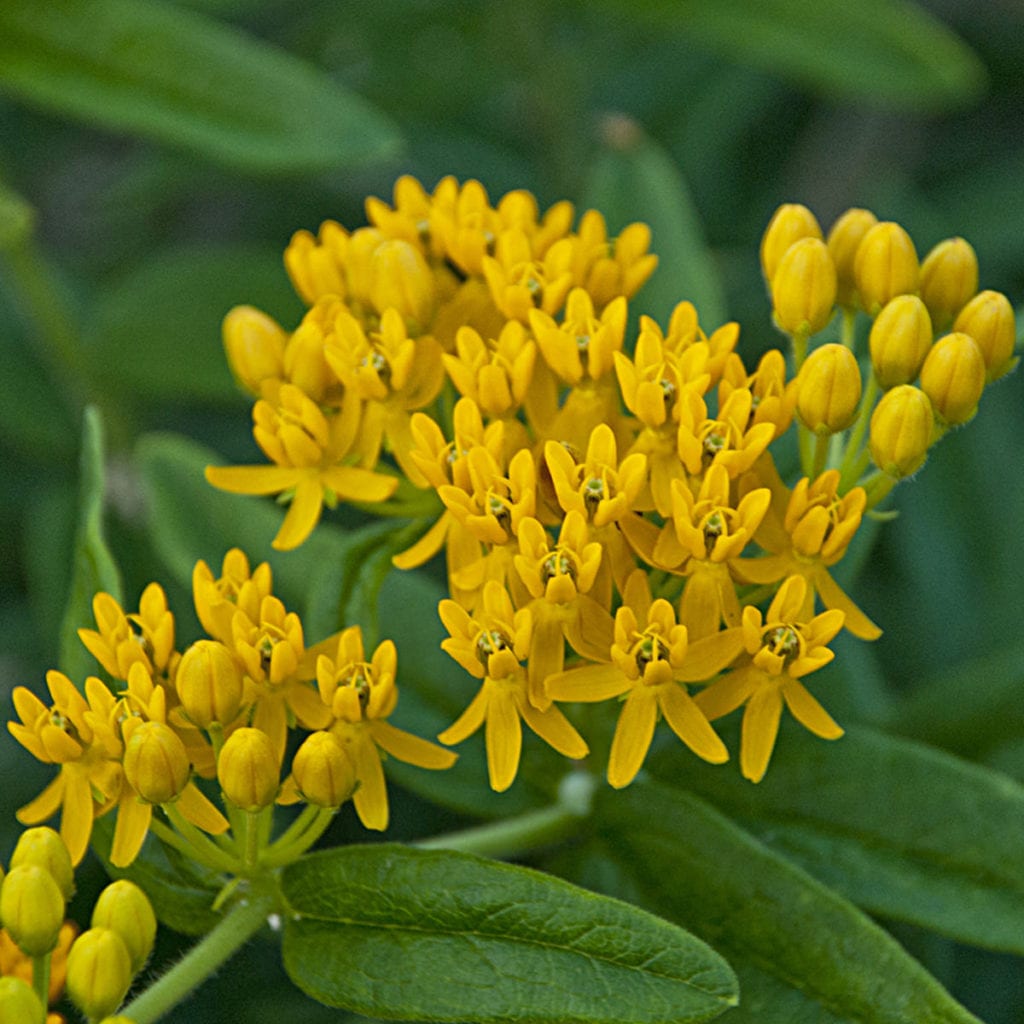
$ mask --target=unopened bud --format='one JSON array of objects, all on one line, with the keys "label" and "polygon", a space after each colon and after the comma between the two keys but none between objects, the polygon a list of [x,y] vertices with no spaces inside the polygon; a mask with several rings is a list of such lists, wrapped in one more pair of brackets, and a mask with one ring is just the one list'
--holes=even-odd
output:
[{"label": "unopened bud", "polygon": [[862,386],[860,370],[856,359],[846,346],[839,344],[826,344],[813,351],[805,361],[796,379],[796,410],[801,422],[815,434],[826,435],[844,430],[853,423],[861,396]]},{"label": "unopened bud", "polygon": [[74,872],[67,846],[56,831],[47,827],[34,827],[23,832],[17,843],[10,862],[10,869],[26,864],[34,864],[46,869],[57,884],[65,901],[69,901],[75,891]]},{"label": "unopened bud", "polygon": [[914,385],[905,384],[894,387],[883,396],[875,409],[870,422],[869,448],[875,464],[888,475],[900,479],[914,474],[924,463],[934,436],[934,413],[927,395]]},{"label": "unopened bud", "polygon": [[19,948],[29,956],[44,956],[56,947],[60,930],[64,921],[65,901],[58,883],[45,868],[35,864],[24,864],[9,871],[0,889],[0,916],[8,933]]},{"label": "unopened bud", "polygon": [[852,307],[856,301],[856,287],[854,273],[854,263],[857,250],[866,233],[878,222],[874,214],[866,209],[852,208],[840,216],[829,231],[827,243],[837,273],[837,302],[844,307]]},{"label": "unopened bud", "polygon": [[66,967],[66,989],[71,1000],[90,1020],[103,1018],[118,1009],[132,982],[131,956],[123,939],[115,930],[103,927],[94,927],[80,935],[71,946]]},{"label": "unopened bud", "polygon": [[157,921],[149,899],[139,887],[130,881],[123,879],[114,882],[104,888],[94,906],[91,923],[94,928],[108,928],[120,935],[130,955],[132,975],[136,974],[146,962],[154,946],[157,928]]},{"label": "unopened bud", "polygon": [[201,640],[192,645],[182,656],[175,678],[175,684],[181,704],[190,721],[201,729],[207,729],[214,723],[226,726],[233,722],[240,709],[244,692],[242,671],[234,656],[224,644],[209,640]]},{"label": "unopened bud", "polygon": [[783,255],[772,281],[772,296],[776,321],[783,330],[792,335],[811,335],[827,325],[833,314],[836,296],[836,272],[826,245],[820,238],[806,238],[793,244]]},{"label": "unopened bud", "polygon": [[887,389],[912,382],[918,375],[933,341],[932,323],[924,302],[915,295],[900,295],[888,302],[877,315],[869,334],[869,349],[874,373],[881,387]]},{"label": "unopened bud", "polygon": [[436,301],[436,288],[434,275],[421,252],[410,243],[402,240],[393,239],[381,243],[374,252],[371,265],[371,301],[380,315],[389,307],[396,309],[407,324],[421,330],[432,320]]},{"label": "unopened bud", "polygon": [[973,248],[965,239],[957,237],[940,242],[928,253],[921,266],[920,287],[921,297],[927,306],[936,329],[941,330],[947,328],[966,303],[976,294],[978,285],[978,260]]},{"label": "unopened bud", "polygon": [[940,421],[948,425],[960,425],[971,419],[975,413],[986,382],[986,370],[983,355],[972,337],[964,333],[956,332],[939,339],[928,354],[920,374],[920,386],[930,400]]},{"label": "unopened bud", "polygon": [[159,805],[171,802],[179,796],[189,782],[191,771],[191,762],[183,742],[167,724],[152,721],[141,723],[134,728],[127,739],[123,764],[126,779],[138,795],[146,802]]},{"label": "unopened bud", "polygon": [[897,295],[917,292],[919,285],[919,266],[916,250],[910,237],[901,226],[893,222],[880,222],[866,232],[856,253],[854,265],[854,279],[862,306],[871,317]]},{"label": "unopened bud", "polygon": [[0,979],[0,1024],[35,1024],[44,1020],[44,1011],[36,992],[24,981],[14,976],[5,976]]},{"label": "unopened bud", "polygon": [[330,732],[318,731],[308,736],[294,756],[292,767],[293,778],[299,791],[308,803],[325,808],[336,808],[350,798],[354,790],[356,782],[354,768],[341,743]]},{"label": "unopened bud", "polygon": [[761,266],[765,280],[771,285],[778,267],[785,253],[793,244],[802,239],[811,238],[822,239],[821,229],[813,213],[805,206],[798,204],[784,204],[776,210],[762,238],[760,253]]},{"label": "unopened bud", "polygon": [[225,797],[239,808],[255,812],[273,803],[279,788],[280,766],[269,737],[263,731],[253,728],[239,728],[231,734],[220,753],[217,765],[217,775]]},{"label": "unopened bud", "polygon": [[987,290],[981,292],[968,302],[956,318],[953,331],[966,333],[974,339],[982,354],[987,368],[987,379],[992,382],[1010,371],[1018,361],[1013,357],[1016,334],[1014,310],[1006,296],[996,291]]},{"label": "unopened bud", "polygon": [[233,308],[225,317],[222,328],[223,340],[229,365],[238,382],[251,393],[259,395],[260,385],[264,380],[281,378],[283,374],[283,360],[286,338],[284,330],[270,317],[253,307],[244,305]]}]

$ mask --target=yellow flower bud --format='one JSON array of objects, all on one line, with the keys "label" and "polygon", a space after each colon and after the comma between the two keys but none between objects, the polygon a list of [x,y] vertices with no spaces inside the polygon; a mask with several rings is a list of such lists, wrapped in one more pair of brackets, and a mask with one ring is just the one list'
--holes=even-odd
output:
[{"label": "yellow flower bud", "polygon": [[283,375],[283,358],[286,340],[286,333],[274,320],[254,307],[244,305],[235,307],[225,317],[222,327],[223,341],[229,365],[238,382],[251,393],[260,394],[260,384],[266,379],[280,379]]},{"label": "yellow flower bud", "polygon": [[954,324],[954,331],[966,333],[973,338],[981,351],[987,368],[987,379],[992,382],[1011,370],[1017,361],[1013,356],[1016,335],[1015,316],[1013,309],[1005,295],[995,291],[987,290],[981,292],[968,302],[960,312]]},{"label": "yellow flower bud", "polygon": [[805,238],[795,243],[785,252],[772,279],[772,295],[776,321],[782,329],[791,334],[813,334],[825,327],[833,315],[837,288],[836,273],[827,246],[820,238]]},{"label": "yellow flower bud", "polygon": [[273,803],[278,791],[280,767],[269,737],[260,730],[252,728],[240,728],[233,732],[221,750],[217,766],[218,779],[226,798],[240,808],[250,811],[257,811]]},{"label": "yellow flower bud", "polygon": [[71,1000],[90,1020],[102,1018],[114,1012],[124,999],[132,980],[131,957],[124,941],[117,932],[109,928],[97,927],[86,931],[75,940],[68,955],[66,971],[66,989]]},{"label": "yellow flower bud", "polygon": [[355,788],[355,770],[341,743],[329,732],[319,731],[308,736],[294,756],[292,767],[293,778],[299,791],[308,803],[327,808],[336,808],[350,798]]},{"label": "yellow flower bud", "polygon": [[869,350],[875,375],[881,387],[887,389],[912,382],[917,376],[932,344],[933,336],[931,319],[924,302],[915,295],[900,295],[888,302],[877,315],[869,334]]},{"label": "yellow flower bud", "polygon": [[46,869],[57,884],[65,901],[69,901],[75,890],[74,872],[67,846],[56,831],[47,827],[37,827],[26,830],[20,837],[11,858],[10,865],[11,869],[26,864],[34,864]]},{"label": "yellow flower bud", "polygon": [[930,251],[921,265],[920,284],[921,296],[927,306],[937,331],[946,328],[967,302],[975,295],[978,285],[978,260],[973,248],[965,239],[957,237],[941,242]]},{"label": "yellow flower bud", "polygon": [[939,420],[948,425],[960,425],[971,419],[975,413],[986,382],[986,367],[981,351],[971,336],[957,331],[939,339],[928,354],[920,374],[920,386],[931,401]]},{"label": "yellow flower bud", "polygon": [[879,310],[897,295],[917,292],[919,285],[919,268],[916,250],[907,232],[895,222],[880,222],[866,232],[857,250],[854,263],[854,279],[862,306],[869,315],[875,316]]},{"label": "yellow flower bud", "polygon": [[44,1019],[43,1008],[36,993],[25,981],[13,976],[0,977],[0,1024],[36,1024]]},{"label": "yellow flower bud", "polygon": [[893,478],[900,479],[912,475],[923,465],[934,436],[934,414],[930,401],[925,393],[913,385],[903,384],[893,388],[882,397],[872,415],[870,425],[869,446],[872,458],[878,467]]},{"label": "yellow flower bud", "polygon": [[801,422],[816,434],[830,434],[844,430],[853,422],[861,396],[862,385],[859,366],[851,351],[844,345],[834,343],[821,346],[808,356],[796,378],[796,409]]},{"label": "yellow flower bud", "polygon": [[784,204],[776,210],[763,236],[760,251],[761,268],[767,283],[771,284],[784,254],[797,241],[807,238],[822,238],[821,229],[813,213],[804,206],[797,204]]},{"label": "yellow flower bud", "polygon": [[874,214],[866,209],[851,208],[838,218],[830,230],[827,239],[827,244],[836,269],[838,286],[837,301],[841,306],[852,307],[856,301],[856,288],[854,276],[854,263],[857,250],[866,233],[878,222]]},{"label": "yellow flower bud", "polygon": [[235,657],[225,645],[212,640],[201,640],[192,645],[182,656],[175,678],[175,684],[181,704],[190,721],[201,729],[207,729],[215,722],[227,727],[236,718],[241,706],[244,692],[242,671]]},{"label": "yellow flower bud", "polygon": [[189,782],[191,771],[191,763],[183,741],[170,727],[160,722],[142,722],[132,730],[126,744],[123,764],[126,780],[143,800],[152,804],[165,804],[177,798]]},{"label": "yellow flower bud", "polygon": [[133,975],[141,969],[153,949],[157,928],[157,921],[149,899],[139,887],[130,881],[123,879],[114,882],[104,888],[94,906],[91,922],[93,928],[107,928],[116,932],[123,940],[131,958],[131,970]]},{"label": "yellow flower bud", "polygon": [[60,930],[64,921],[65,901],[58,883],[45,868],[36,864],[24,864],[10,870],[0,889],[0,916],[8,933],[20,949],[29,956],[41,956],[52,951],[56,947]]},{"label": "yellow flower bud", "polygon": [[381,243],[374,251],[371,262],[371,300],[379,315],[389,308],[395,308],[406,322],[421,331],[433,317],[436,299],[436,288],[434,276],[422,253],[410,243],[402,240],[393,239]]}]

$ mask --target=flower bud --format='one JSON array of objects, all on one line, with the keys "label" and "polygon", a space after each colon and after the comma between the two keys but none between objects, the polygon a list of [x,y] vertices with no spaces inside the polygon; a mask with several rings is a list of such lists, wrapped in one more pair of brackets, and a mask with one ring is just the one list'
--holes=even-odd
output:
[{"label": "flower bud", "polygon": [[109,928],[121,936],[130,955],[132,975],[136,974],[146,962],[154,946],[157,928],[157,921],[149,900],[143,891],[132,882],[123,879],[114,882],[104,888],[95,904],[91,920],[92,928]]},{"label": "flower bud", "polygon": [[793,244],[783,255],[772,281],[772,295],[776,321],[788,334],[813,334],[825,327],[833,315],[837,288],[835,268],[825,243],[819,238],[805,238]]},{"label": "flower bud", "polygon": [[392,239],[377,245],[371,260],[371,301],[380,315],[390,307],[398,311],[407,325],[412,324],[421,331],[433,317],[436,298],[435,277],[421,252],[407,241]]},{"label": "flower bud", "polygon": [[223,342],[230,367],[238,382],[251,393],[258,395],[262,381],[269,379],[280,379],[283,375],[283,357],[286,340],[286,333],[274,320],[254,307],[244,305],[235,307],[225,317],[222,328]]},{"label": "flower bud", "polygon": [[934,413],[928,397],[918,388],[908,384],[895,386],[883,396],[875,409],[870,422],[869,447],[874,463],[889,476],[900,479],[914,474],[924,463],[934,435]]},{"label": "flower bud", "polygon": [[57,884],[65,901],[69,901],[75,891],[74,872],[67,846],[56,831],[47,827],[35,827],[23,832],[17,843],[10,862],[10,869],[26,864],[35,864],[45,869]]},{"label": "flower bud", "polygon": [[837,273],[837,300],[840,305],[851,308],[856,302],[856,287],[854,277],[854,263],[857,250],[864,236],[878,221],[873,213],[865,209],[851,208],[838,218],[829,231],[827,243]]},{"label": "flower bud", "polygon": [[14,976],[5,976],[0,979],[0,1024],[36,1024],[44,1019],[44,1011],[36,992],[24,981]]},{"label": "flower bud", "polygon": [[920,386],[931,401],[939,420],[948,425],[961,425],[973,417],[985,385],[986,377],[985,363],[981,351],[972,337],[957,331],[939,339],[929,352],[920,374]]},{"label": "flower bud", "polygon": [[879,310],[897,295],[917,292],[919,285],[919,266],[916,250],[907,232],[895,222],[880,222],[868,230],[857,250],[854,263],[854,279],[862,307],[871,316],[875,316]]},{"label": "flower bud", "polygon": [[336,808],[349,799],[354,790],[356,781],[354,768],[341,743],[330,732],[318,731],[308,736],[294,756],[292,767],[293,778],[299,791],[308,803],[325,808]]},{"label": "flower bud", "polygon": [[765,279],[770,285],[784,254],[797,241],[807,238],[822,238],[821,229],[813,213],[801,204],[784,204],[776,210],[763,236],[760,251],[761,268]]},{"label": "flower bud", "polygon": [[242,671],[236,659],[225,645],[212,640],[201,640],[192,645],[182,656],[175,678],[175,684],[181,704],[190,721],[201,729],[207,729],[215,722],[225,727],[235,719],[240,709],[244,692]]},{"label": "flower bud", "polygon": [[856,359],[846,346],[834,343],[824,345],[816,349],[808,356],[796,378],[796,410],[801,422],[814,433],[824,435],[839,432],[850,426],[856,415],[862,389],[860,370]]},{"label": "flower bud", "polygon": [[191,763],[183,741],[170,727],[160,722],[141,722],[132,730],[126,744],[123,762],[125,777],[137,794],[146,802],[159,805],[175,800],[188,784],[191,772]]},{"label": "flower bud", "polygon": [[932,344],[933,336],[931,319],[923,301],[915,295],[900,295],[888,302],[877,315],[869,334],[869,348],[874,373],[881,387],[887,389],[912,382],[917,376]]},{"label": "flower bud", "polygon": [[233,732],[224,745],[218,758],[217,775],[225,797],[234,804],[242,809],[255,812],[273,803],[278,791],[280,767],[269,737],[260,730],[252,728],[240,728]]},{"label": "flower bud", "polygon": [[45,868],[36,864],[24,864],[9,871],[0,890],[0,916],[8,933],[19,948],[28,956],[43,956],[55,948],[64,919],[65,901],[58,883]]},{"label": "flower bud", "polygon": [[946,328],[967,302],[975,295],[978,285],[978,260],[973,248],[965,239],[957,237],[941,242],[930,251],[921,265],[920,292],[937,330]]},{"label": "flower bud", "polygon": [[992,382],[1011,370],[1017,361],[1013,356],[1016,334],[1014,310],[1005,295],[995,291],[987,290],[981,292],[967,303],[956,318],[953,331],[966,333],[973,338],[981,351],[987,368],[987,379]]},{"label": "flower bud", "polygon": [[89,1020],[102,1018],[114,1012],[124,999],[133,978],[130,954],[122,937],[114,930],[103,927],[94,927],[80,935],[73,944],[68,956],[66,972],[66,989],[71,1000]]}]

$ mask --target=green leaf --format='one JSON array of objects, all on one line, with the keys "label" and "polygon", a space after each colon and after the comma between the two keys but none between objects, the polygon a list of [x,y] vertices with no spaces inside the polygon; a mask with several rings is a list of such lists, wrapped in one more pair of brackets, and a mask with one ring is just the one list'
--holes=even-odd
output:
[{"label": "green leaf", "polygon": [[744,0],[688,0],[638,0],[629,4],[630,15],[662,30],[677,31],[726,58],[784,76],[805,87],[839,98],[866,101],[892,109],[939,110],[964,105],[977,98],[985,83],[985,72],[979,59],[961,39],[916,4],[903,0],[862,0],[854,5],[840,0],[763,0],[757,4]]},{"label": "green leaf", "polygon": [[102,423],[98,409],[89,406],[84,412],[80,464],[78,522],[74,551],[74,563],[68,599],[61,628],[59,664],[62,671],[72,679],[78,681],[94,670],[94,661],[78,639],[77,628],[92,626],[92,599],[97,592],[104,591],[120,602],[123,598],[120,572],[104,538],[103,517],[105,479]]},{"label": "green leaf", "polygon": [[293,294],[277,251],[249,245],[194,245],[158,253],[101,296],[85,336],[92,361],[104,368],[104,380],[111,386],[135,398],[180,401],[183,396],[236,404],[244,401],[228,369],[220,336],[220,324],[228,308],[258,299],[261,308],[297,321],[302,308]]},{"label": "green leaf", "polygon": [[336,849],[302,859],[283,870],[282,890],[289,909],[284,930],[284,963],[291,978],[303,991],[324,1003],[388,1019],[493,1022],[636,1022],[703,1021],[717,1016],[736,1001],[735,979],[727,964],[694,936],[637,908],[586,891],[537,872],[464,854],[379,845]]},{"label": "green leaf", "polygon": [[[683,923],[729,959],[740,972],[741,1002],[733,1020],[836,1020],[861,1024],[977,1024],[977,1020],[952,999],[939,983],[905,952],[893,938],[842,897],[754,838],[696,796],[655,782],[637,782],[623,794],[599,790],[594,812],[598,836],[621,864],[630,870],[648,905]],[[754,969],[754,991],[746,990],[743,965]],[[783,1013],[761,1015],[784,994]],[[757,1013],[745,1000],[757,992]]]},{"label": "green leaf", "polygon": [[639,294],[639,308],[664,324],[675,305],[684,299],[694,303],[702,324],[715,329],[726,319],[724,292],[712,257],[707,249],[699,217],[682,174],[668,153],[635,124],[620,117],[608,120],[604,133],[606,146],[596,160],[585,190],[586,203],[604,214],[611,232],[617,232],[636,220],[645,222],[652,228],[652,250],[659,256],[658,268]]},{"label": "green leaf", "polygon": [[671,756],[658,760],[655,769],[662,777],[681,780],[809,872],[872,913],[915,923],[965,942],[1024,955],[1024,789],[1003,775],[910,741],[894,738],[863,727],[854,727],[838,742],[826,744],[802,735],[784,735],[763,783],[751,786],[734,771],[694,766],[694,759]]},{"label": "green leaf", "polygon": [[45,109],[192,150],[212,160],[245,170],[264,172],[308,172],[365,164],[394,156],[400,143],[396,130],[382,114],[314,68],[289,55],[204,16],[150,0],[71,0],[40,4],[27,0],[6,0],[0,7],[0,88]]}]

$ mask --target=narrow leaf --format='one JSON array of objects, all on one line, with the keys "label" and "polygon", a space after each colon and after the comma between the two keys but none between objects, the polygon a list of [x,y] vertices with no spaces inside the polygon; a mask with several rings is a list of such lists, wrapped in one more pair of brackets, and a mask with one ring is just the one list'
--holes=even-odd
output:
[{"label": "narrow leaf", "polygon": [[204,16],[153,0],[63,0],[58,4],[40,4],[27,0],[6,0],[0,7],[0,88],[48,110],[192,150],[213,160],[246,170],[269,172],[307,172],[363,164],[393,156],[400,144],[396,131],[383,115],[308,64]]},{"label": "narrow leaf", "polygon": [[62,671],[77,682],[96,669],[92,656],[81,646],[76,629],[93,625],[91,605],[95,593],[105,591],[121,602],[122,596],[121,577],[115,561],[106,543],[103,530],[103,516],[105,479],[102,420],[96,407],[88,407],[84,412],[80,464],[78,522],[74,550],[74,566],[61,630],[59,663]]},{"label": "narrow leaf", "polygon": [[[788,990],[787,1002],[800,1008],[800,1015],[771,1019],[836,1020],[861,1024],[903,1024],[907,1021],[932,1024],[978,1024],[975,1018],[965,1010],[887,933],[846,900],[767,847],[696,796],[655,782],[636,783],[623,795],[601,792],[595,808],[598,836],[622,864],[629,865],[646,904],[683,923],[737,964],[746,963],[772,979],[761,991]],[[746,1006],[741,972],[741,1012],[735,1020],[765,1020]]]},{"label": "narrow leaf", "polygon": [[662,1022],[705,1021],[717,1016],[736,1001],[735,981],[729,966],[703,943],[681,929],[632,906],[593,894],[541,873],[464,854],[381,845],[370,847],[352,846],[309,856],[284,869],[281,888],[289,909],[284,930],[284,962],[291,979],[309,995],[327,1004],[387,1019],[494,1022]]}]

